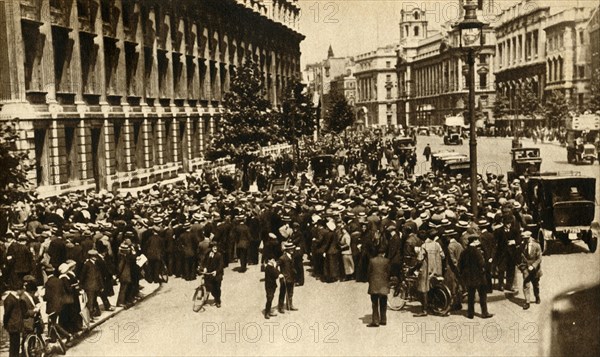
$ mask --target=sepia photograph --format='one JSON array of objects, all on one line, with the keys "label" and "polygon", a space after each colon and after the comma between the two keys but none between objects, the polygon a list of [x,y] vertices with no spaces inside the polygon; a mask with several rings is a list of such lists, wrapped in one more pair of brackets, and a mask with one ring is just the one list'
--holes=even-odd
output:
[{"label": "sepia photograph", "polygon": [[0,357],[101,356],[566,356],[600,356],[600,174],[600,0],[0,0]]}]

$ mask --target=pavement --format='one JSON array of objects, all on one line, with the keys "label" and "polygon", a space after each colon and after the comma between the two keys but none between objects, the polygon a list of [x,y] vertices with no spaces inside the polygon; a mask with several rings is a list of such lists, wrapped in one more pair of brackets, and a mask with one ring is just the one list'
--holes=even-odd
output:
[{"label": "pavement", "polygon": [[[119,286],[115,285],[115,294],[108,298],[115,311],[105,311],[101,302],[101,315],[93,319],[88,327],[80,331],[74,335],[73,341],[70,342],[69,345],[75,345],[80,342],[101,325],[110,319],[122,312],[127,310],[127,308],[116,306]],[[152,284],[148,283],[144,280],[140,280],[140,285],[141,289],[138,298],[134,304],[138,304],[147,298],[152,296],[158,292],[160,288],[161,284]],[[8,335],[3,327],[0,319],[0,355],[8,352]],[[40,299],[42,303],[40,311],[42,312],[42,317],[47,323],[46,306],[46,302],[42,299]],[[38,290],[38,296],[42,297],[44,294],[44,288],[40,287]],[[2,303],[2,299],[0,297],[0,317],[4,314]],[[66,339],[63,340],[66,344]]]}]

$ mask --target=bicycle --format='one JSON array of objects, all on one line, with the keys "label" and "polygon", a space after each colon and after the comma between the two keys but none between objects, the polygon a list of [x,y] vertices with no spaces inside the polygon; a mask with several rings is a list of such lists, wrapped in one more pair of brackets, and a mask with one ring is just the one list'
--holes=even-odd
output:
[{"label": "bicycle", "polygon": [[[402,310],[408,301],[413,301],[418,300],[418,295],[416,289],[418,278],[415,276],[408,276],[404,273],[404,278],[401,282],[397,277],[392,277],[390,281],[390,295],[388,298],[388,308],[394,311]],[[446,315],[449,311],[451,307],[452,295],[449,289],[444,282],[444,278],[439,276],[434,276],[430,278],[430,289],[428,293],[428,309],[438,315]]]},{"label": "bicycle", "polygon": [[196,288],[192,298],[193,302],[193,312],[197,312],[201,310],[204,310],[204,306],[208,299],[209,293],[207,289],[205,280],[204,275],[212,275],[212,273],[208,273],[200,272],[200,284]]},{"label": "bicycle", "polygon": [[66,347],[55,325],[52,323],[50,317],[48,320],[48,332],[44,334],[44,326],[46,325],[43,321],[40,314],[38,312],[34,318],[34,325],[33,332],[28,334],[25,338],[23,344],[26,357],[43,357],[57,355],[64,355],[66,352]]}]

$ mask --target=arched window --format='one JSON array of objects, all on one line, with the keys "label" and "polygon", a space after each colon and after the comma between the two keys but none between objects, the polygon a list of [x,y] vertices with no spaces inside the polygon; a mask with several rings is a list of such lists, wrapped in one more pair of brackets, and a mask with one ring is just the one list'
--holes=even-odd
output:
[{"label": "arched window", "polygon": [[419,27],[417,26],[415,26],[413,30],[414,32],[414,36],[419,36]]},{"label": "arched window", "polygon": [[405,25],[405,34],[407,38],[409,35],[409,26],[407,25]]},{"label": "arched window", "polygon": [[415,11],[414,14],[414,18],[415,20],[419,20],[419,18],[420,16],[418,11]]}]

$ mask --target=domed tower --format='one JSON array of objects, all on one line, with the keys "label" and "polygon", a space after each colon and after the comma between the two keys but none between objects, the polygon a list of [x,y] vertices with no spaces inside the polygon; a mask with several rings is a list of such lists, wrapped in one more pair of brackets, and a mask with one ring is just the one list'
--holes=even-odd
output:
[{"label": "domed tower", "polygon": [[399,24],[400,28],[400,42],[408,45],[419,40],[427,37],[427,30],[428,23],[426,19],[426,12],[418,8],[414,8],[411,10],[401,10],[401,19]]}]

